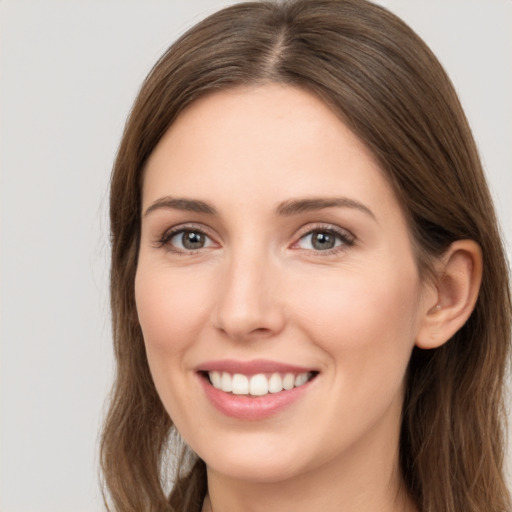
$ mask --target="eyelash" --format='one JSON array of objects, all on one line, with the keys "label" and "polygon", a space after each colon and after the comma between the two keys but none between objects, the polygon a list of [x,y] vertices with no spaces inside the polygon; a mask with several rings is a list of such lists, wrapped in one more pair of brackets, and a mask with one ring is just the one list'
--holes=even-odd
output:
[{"label": "eyelash", "polygon": [[[296,240],[291,246],[292,249],[306,251],[310,253],[326,256],[343,251],[357,243],[354,235],[346,230],[330,224],[319,224],[314,226],[309,225],[300,232]],[[174,248],[170,242],[175,236],[188,232],[202,234],[213,242],[213,238],[203,229],[196,225],[179,225],[165,232],[157,242],[157,247],[161,248],[165,247],[168,250],[178,255],[191,255],[195,254],[208,247],[202,247],[196,250],[185,250]],[[303,249],[296,247],[300,241],[308,236],[312,236],[315,233],[323,233],[333,236],[342,243],[329,249],[320,250],[316,249]]]},{"label": "eyelash", "polygon": [[[292,248],[298,245],[301,240],[308,236],[311,236],[315,233],[319,233],[331,235],[340,241],[340,245],[334,246],[333,248],[321,250],[309,249],[302,249],[315,255],[325,256],[338,253],[344,251],[348,248],[354,246],[356,242],[356,237],[350,232],[337,226],[330,224],[318,224],[313,226],[309,225],[301,232],[300,231],[296,242],[292,243]],[[295,249],[297,250],[301,250],[300,246]]]},{"label": "eyelash", "polygon": [[169,229],[171,230],[166,231],[158,241],[156,245],[160,248],[165,248],[169,251],[174,253],[178,255],[190,255],[198,253],[202,248],[195,250],[186,250],[178,249],[172,246],[171,241],[176,235],[183,234],[187,232],[201,234],[213,241],[213,239],[205,230],[196,225],[182,225]]}]

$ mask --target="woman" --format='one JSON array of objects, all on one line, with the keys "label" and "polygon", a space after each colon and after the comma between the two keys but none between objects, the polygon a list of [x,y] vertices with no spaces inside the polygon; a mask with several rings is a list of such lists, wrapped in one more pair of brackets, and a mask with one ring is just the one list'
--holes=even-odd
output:
[{"label": "woman", "polygon": [[506,511],[510,505],[503,477],[502,389],[509,347],[510,305],[507,270],[492,205],[471,133],[450,81],[426,45],[394,15],[363,0],[299,0],[283,3],[250,3],[231,6],[199,23],[168,50],[145,80],[128,121],[113,172],[111,195],[112,263],[111,282],[117,377],[102,442],[102,465],[113,510],[237,511],[260,510]]}]

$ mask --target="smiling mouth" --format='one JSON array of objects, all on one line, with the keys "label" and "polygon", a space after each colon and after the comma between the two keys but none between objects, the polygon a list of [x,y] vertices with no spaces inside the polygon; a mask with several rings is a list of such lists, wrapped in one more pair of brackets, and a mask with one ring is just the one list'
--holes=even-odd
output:
[{"label": "smiling mouth", "polygon": [[214,388],[233,395],[238,395],[254,397],[259,397],[291,390],[298,387],[302,386],[315,378],[318,372],[313,371],[298,373],[293,373],[289,372],[283,373],[276,372],[272,373],[262,373],[251,375],[246,375],[239,373],[233,373],[217,371],[200,371],[203,376]]}]

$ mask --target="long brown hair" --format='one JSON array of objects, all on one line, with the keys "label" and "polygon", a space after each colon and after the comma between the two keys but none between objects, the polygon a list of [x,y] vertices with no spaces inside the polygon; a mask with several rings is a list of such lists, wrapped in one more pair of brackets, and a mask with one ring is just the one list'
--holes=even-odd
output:
[{"label": "long brown hair", "polygon": [[387,174],[408,219],[420,271],[428,278],[433,260],[457,239],[474,239],[481,247],[484,260],[483,280],[477,304],[469,320],[449,342],[437,349],[426,351],[415,348],[409,366],[400,445],[400,463],[406,487],[422,512],[505,512],[511,506],[503,477],[503,382],[509,355],[511,309],[507,266],[490,197],[472,134],[451,82],[433,54],[411,29],[385,9],[363,0],[294,0],[282,2],[255,2],[233,5],[207,18],[181,37],[159,60],[143,84],[125,128],[112,176],[110,209],[112,244],[111,297],[117,375],[102,436],[101,463],[112,511],[198,511],[206,491],[205,465],[176,440],[172,422],[161,404],[150,375],[134,300],[134,285],[139,241],[142,174],[146,160],[166,130],[187,105],[206,93],[241,85],[279,82],[306,89],[325,101],[373,152]]}]

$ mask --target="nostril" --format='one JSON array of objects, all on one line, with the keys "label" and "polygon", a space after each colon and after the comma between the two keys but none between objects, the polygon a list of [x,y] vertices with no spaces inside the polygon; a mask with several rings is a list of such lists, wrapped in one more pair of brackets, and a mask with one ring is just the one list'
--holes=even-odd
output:
[{"label": "nostril", "polygon": [[276,325],[275,328],[267,327],[253,327],[254,323],[248,322],[235,321],[231,320],[230,322],[219,322],[216,324],[216,328],[220,333],[229,338],[242,341],[248,341],[258,339],[270,338],[282,330]]}]

